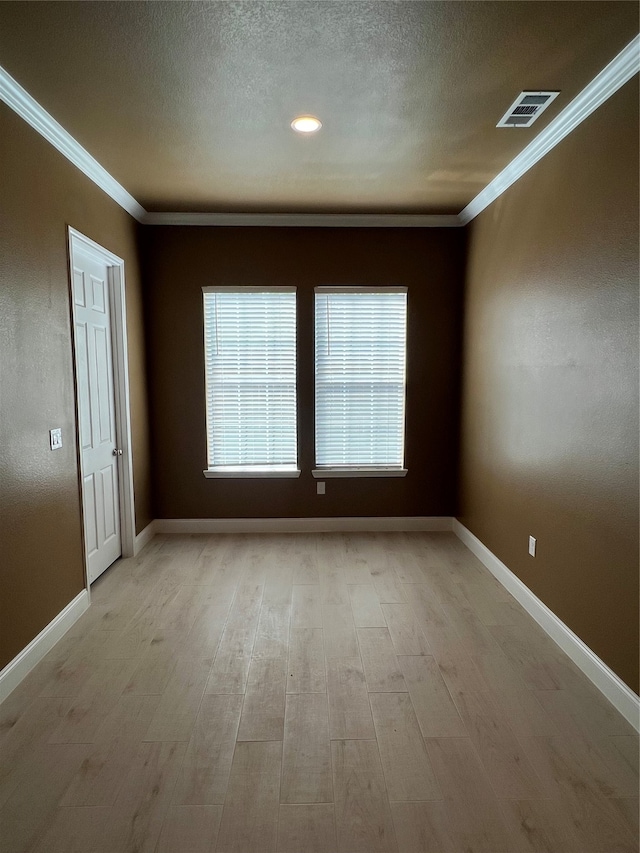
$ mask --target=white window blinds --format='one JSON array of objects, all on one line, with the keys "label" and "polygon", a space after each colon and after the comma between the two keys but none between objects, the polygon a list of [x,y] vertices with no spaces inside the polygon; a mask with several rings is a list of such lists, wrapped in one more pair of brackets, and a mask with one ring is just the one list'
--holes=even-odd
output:
[{"label": "white window blinds", "polygon": [[209,469],[229,472],[295,470],[297,465],[296,392],[296,294],[294,288],[219,288],[203,287],[208,461]]},{"label": "white window blinds", "polygon": [[404,415],[405,401],[407,292],[405,288],[383,288],[371,289],[319,287],[315,292],[315,388],[316,464],[318,468],[375,468],[402,469],[404,458]]}]

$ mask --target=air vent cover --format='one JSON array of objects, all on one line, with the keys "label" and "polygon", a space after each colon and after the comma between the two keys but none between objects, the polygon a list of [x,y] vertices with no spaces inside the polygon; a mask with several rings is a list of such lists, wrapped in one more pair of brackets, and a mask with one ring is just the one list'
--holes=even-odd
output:
[{"label": "air vent cover", "polygon": [[522,91],[496,126],[501,127],[529,127],[558,95],[560,91]]}]

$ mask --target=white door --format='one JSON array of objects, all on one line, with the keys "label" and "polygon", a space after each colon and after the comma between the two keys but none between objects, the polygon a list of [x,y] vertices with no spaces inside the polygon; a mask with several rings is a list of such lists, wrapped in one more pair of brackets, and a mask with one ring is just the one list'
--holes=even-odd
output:
[{"label": "white door", "polygon": [[106,263],[87,249],[74,247],[72,261],[72,284],[74,307],[76,367],[82,471],[82,489],[85,541],[89,582],[93,581],[121,555],[120,516],[118,474],[119,449],[117,444],[114,399],[114,382],[108,272]]}]

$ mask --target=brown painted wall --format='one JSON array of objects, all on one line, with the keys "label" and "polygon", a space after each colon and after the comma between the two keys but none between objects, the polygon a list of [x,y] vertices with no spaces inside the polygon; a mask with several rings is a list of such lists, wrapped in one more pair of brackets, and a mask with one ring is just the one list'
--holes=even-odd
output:
[{"label": "brown painted wall", "polygon": [[[76,445],[66,226],[70,225],[125,259],[129,333],[130,379],[137,531],[152,519],[142,309],[135,222],[5,105],[0,103],[0,501],[1,547],[0,599],[2,606],[0,637],[0,668],[15,657],[84,587]],[[63,427],[63,450],[50,452],[48,430],[54,427]]]},{"label": "brown painted wall", "polygon": [[[631,81],[473,222],[467,271],[461,476],[462,522],[513,571],[633,689],[638,687],[638,80]],[[538,538],[538,555],[534,560],[527,555],[528,534]]]},{"label": "brown painted wall", "polygon": [[[155,227],[145,229],[147,268],[145,298],[148,307],[149,353],[153,405],[155,486],[158,518],[448,515],[455,512],[460,316],[465,237],[462,229],[351,229]],[[299,480],[206,480],[201,472],[206,466],[204,376],[201,287],[213,284],[246,285],[296,285],[298,289],[298,359],[299,457],[303,474]],[[317,496],[311,470],[314,465],[313,287],[321,284],[397,285],[409,287],[406,463],[409,471],[405,479],[328,479],[325,496]]]}]

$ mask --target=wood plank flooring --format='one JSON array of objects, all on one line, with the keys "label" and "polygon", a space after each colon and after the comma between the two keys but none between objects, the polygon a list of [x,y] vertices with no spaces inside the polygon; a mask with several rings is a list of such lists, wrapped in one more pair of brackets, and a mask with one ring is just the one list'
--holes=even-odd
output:
[{"label": "wood plank flooring", "polygon": [[0,852],[5,853],[391,853],[638,853],[638,735],[452,534],[394,534],[157,536],[137,558],[120,560],[92,586],[92,606],[0,707]]}]

